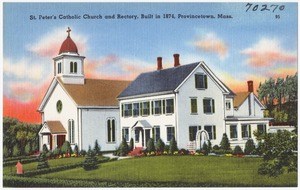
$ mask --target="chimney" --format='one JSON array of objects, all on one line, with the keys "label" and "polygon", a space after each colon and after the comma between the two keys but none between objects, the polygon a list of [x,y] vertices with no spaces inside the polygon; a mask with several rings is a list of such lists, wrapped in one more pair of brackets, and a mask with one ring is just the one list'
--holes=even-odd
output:
[{"label": "chimney", "polygon": [[174,57],[174,67],[180,66],[179,59],[179,54],[175,54],[173,55]]},{"label": "chimney", "polygon": [[162,57],[157,57],[157,70],[162,70],[163,69],[162,66]]},{"label": "chimney", "polygon": [[247,81],[248,85],[248,92],[253,92],[253,81],[249,80],[251,81]]}]

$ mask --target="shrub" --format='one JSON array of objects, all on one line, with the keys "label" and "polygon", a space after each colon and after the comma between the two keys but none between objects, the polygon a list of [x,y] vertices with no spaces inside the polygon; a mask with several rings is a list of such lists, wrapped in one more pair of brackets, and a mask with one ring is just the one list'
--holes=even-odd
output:
[{"label": "shrub", "polygon": [[132,137],[130,140],[129,146],[129,150],[132,151],[134,148],[134,141]]},{"label": "shrub", "polygon": [[164,150],[164,152],[169,152],[170,148],[170,146],[169,145],[165,145]]},{"label": "shrub", "polygon": [[72,154],[72,149],[70,144],[69,141],[65,141],[62,146],[61,149],[61,153],[64,154],[68,154],[66,153],[71,154]]},{"label": "shrub", "polygon": [[86,151],[82,149],[80,152],[81,155],[84,156],[85,156],[87,152]]},{"label": "shrub", "polygon": [[151,138],[150,138],[147,143],[147,149],[146,147],[147,152],[154,152],[155,151],[154,140]]},{"label": "shrub", "polygon": [[156,148],[155,146],[156,151],[158,151],[163,152],[165,148],[165,146],[164,142],[160,139],[159,138],[156,144]]},{"label": "shrub", "polygon": [[86,157],[85,155],[85,160],[82,165],[84,166],[82,167],[86,170],[90,170],[97,169],[98,167],[97,159],[94,152],[92,151],[90,145],[89,147]]},{"label": "shrub", "polygon": [[95,142],[94,149],[93,150],[96,155],[101,155],[101,151],[100,153],[101,149],[100,144],[99,146],[97,139]]},{"label": "shrub", "polygon": [[21,153],[19,148],[16,144],[13,148],[13,155],[14,157],[22,155],[21,154]]},{"label": "shrub", "polygon": [[48,161],[46,155],[47,153],[46,152],[42,152],[39,157],[38,165],[37,168],[38,170],[46,168],[49,168]]},{"label": "shrub", "polygon": [[208,144],[207,146],[206,142],[204,142],[202,147],[200,151],[202,153],[205,155],[208,155],[209,151]]},{"label": "shrub", "polygon": [[9,156],[9,152],[8,148],[4,145],[3,148],[3,157],[5,158]]},{"label": "shrub", "polygon": [[49,151],[47,145],[45,144],[43,144],[42,151],[47,153]]},{"label": "shrub", "polygon": [[178,151],[177,143],[174,136],[173,136],[170,142],[169,154],[172,154],[176,151]]},{"label": "shrub", "polygon": [[118,149],[117,149],[115,154],[118,156],[126,156],[129,152],[129,147],[124,137],[123,136],[122,141]]},{"label": "shrub", "polygon": [[57,146],[54,150],[53,153],[56,157],[57,156],[61,154],[61,150],[60,147]]},{"label": "shrub", "polygon": [[229,140],[226,133],[224,133],[222,139],[220,143],[220,149],[225,153],[229,153],[231,150]]},{"label": "shrub", "polygon": [[243,154],[243,152],[242,148],[238,145],[236,146],[235,147],[233,151],[233,154]]},{"label": "shrub", "polygon": [[254,139],[248,139],[245,145],[245,149],[244,150],[245,154],[250,155],[248,154],[253,154],[255,150],[255,146],[253,140]]}]

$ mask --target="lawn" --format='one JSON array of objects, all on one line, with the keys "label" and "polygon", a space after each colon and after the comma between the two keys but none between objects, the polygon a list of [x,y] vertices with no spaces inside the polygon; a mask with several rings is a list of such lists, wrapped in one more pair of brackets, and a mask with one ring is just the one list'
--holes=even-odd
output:
[{"label": "lawn", "polygon": [[261,158],[248,158],[226,157],[202,156],[157,156],[155,157],[149,157],[126,159],[118,161],[103,163],[98,169],[90,171],[86,171],[82,168],[77,168],[54,173],[45,174],[37,177],[48,178],[83,180],[112,181],[129,182],[171,182],[197,184],[232,187],[237,186],[251,186],[255,187],[262,186],[297,186],[297,173],[286,173],[283,175],[276,178],[271,178],[257,174],[258,165],[263,162]]}]

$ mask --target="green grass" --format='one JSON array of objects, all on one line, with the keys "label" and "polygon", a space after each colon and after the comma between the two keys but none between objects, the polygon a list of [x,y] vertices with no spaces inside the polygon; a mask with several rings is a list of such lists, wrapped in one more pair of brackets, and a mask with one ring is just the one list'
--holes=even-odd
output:
[{"label": "green grass", "polygon": [[261,158],[246,158],[224,157],[202,156],[158,156],[154,157],[134,158],[111,162],[103,163],[98,169],[90,171],[86,171],[82,168],[78,168],[59,172],[42,175],[39,177],[47,178],[95,180],[103,181],[138,182],[144,181],[147,182],[172,182],[191,183],[212,184],[216,186],[227,186],[227,187],[242,186],[297,186],[297,173],[286,173],[283,175],[276,178],[271,178],[257,174],[258,165],[263,162]]}]

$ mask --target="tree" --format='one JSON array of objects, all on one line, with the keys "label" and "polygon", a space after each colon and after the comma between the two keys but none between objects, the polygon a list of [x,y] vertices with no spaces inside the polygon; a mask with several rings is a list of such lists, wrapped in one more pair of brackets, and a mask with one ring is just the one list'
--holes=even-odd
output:
[{"label": "tree", "polygon": [[129,150],[130,152],[129,147],[127,143],[125,138],[123,136],[122,141],[119,147],[116,152],[116,155],[119,156],[126,156],[129,152]]},{"label": "tree", "polygon": [[43,144],[42,151],[46,153],[49,151],[47,145],[45,144]]},{"label": "tree", "polygon": [[236,145],[233,151],[233,154],[243,154],[244,153],[242,149],[238,144],[237,147]]},{"label": "tree", "polygon": [[150,138],[147,143],[147,149],[146,147],[147,151],[147,152],[151,152],[155,151],[154,140],[151,138]]},{"label": "tree", "polygon": [[79,149],[77,143],[74,148],[73,154],[74,152],[77,156],[79,153]]},{"label": "tree", "polygon": [[229,140],[226,133],[223,133],[223,135],[222,139],[220,143],[220,150],[221,150],[225,153],[229,152],[231,150]]},{"label": "tree", "polygon": [[169,153],[170,154],[172,154],[176,151],[178,151],[177,143],[174,136],[173,136],[170,142]]},{"label": "tree", "polygon": [[245,145],[244,153],[248,155],[251,154],[253,154],[255,151],[255,145],[253,139],[248,139]]},{"label": "tree", "polygon": [[298,150],[297,145],[298,137],[296,133],[291,132],[284,130],[286,131],[279,131],[276,133],[271,133],[265,134],[263,138],[263,142],[261,145],[262,152],[264,153],[264,163],[260,165],[259,170],[258,168],[258,173],[262,175],[267,175],[271,177],[275,177],[284,173],[285,169],[284,167],[287,167],[287,172],[297,172],[298,168],[297,150]]},{"label": "tree", "polygon": [[204,142],[202,146],[202,149],[200,150],[204,155],[208,155],[209,151],[209,148],[206,142]]},{"label": "tree", "polygon": [[98,167],[97,163],[98,165],[97,157],[96,157],[94,152],[92,151],[90,145],[87,153],[85,157],[85,159],[83,163],[83,168],[86,170],[90,170],[97,169]]},{"label": "tree", "polygon": [[93,150],[96,155],[101,155],[101,149],[99,144],[98,143],[97,138],[95,142],[94,149]]},{"label": "tree", "polygon": [[72,154],[72,149],[70,144],[69,141],[65,141],[62,146],[61,149],[61,153],[64,154]]},{"label": "tree", "polygon": [[134,141],[132,137],[130,140],[129,146],[129,150],[132,151],[134,148]]},{"label": "tree", "polygon": [[46,154],[46,152],[42,152],[39,157],[37,169],[40,169],[49,168],[48,162]]},{"label": "tree", "polygon": [[159,138],[157,142],[156,143],[156,148],[155,146],[156,151],[158,151],[163,152],[165,147],[165,143]]}]

